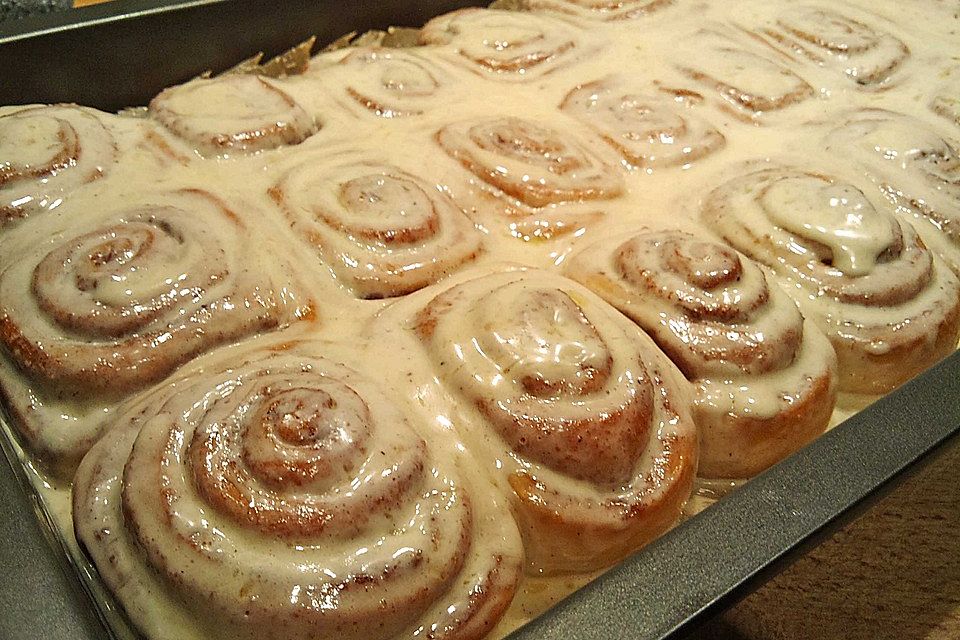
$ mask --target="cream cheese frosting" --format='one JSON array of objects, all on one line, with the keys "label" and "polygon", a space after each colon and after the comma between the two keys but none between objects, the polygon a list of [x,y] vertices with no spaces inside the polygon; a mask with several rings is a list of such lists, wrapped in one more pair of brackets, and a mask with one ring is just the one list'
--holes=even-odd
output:
[{"label": "cream cheese frosting", "polygon": [[[512,10],[467,9],[436,18],[419,31],[416,48],[352,47],[318,53],[303,74],[274,78],[238,74],[195,79],[160,93],[145,111],[115,115],[73,105],[0,107],[0,389],[28,455],[64,480],[42,490],[70,541],[74,530],[134,626],[151,638],[251,637],[266,626],[285,636],[498,638],[676,522],[690,493],[698,456],[718,454],[711,476],[750,475],[803,444],[861,402],[841,391],[881,394],[955,349],[960,331],[956,58],[960,24],[949,3],[925,0],[907,21],[895,3],[704,2],[697,0],[520,0]],[[816,420],[800,421],[791,409],[818,401]],[[92,446],[73,489],[65,481]]]}]

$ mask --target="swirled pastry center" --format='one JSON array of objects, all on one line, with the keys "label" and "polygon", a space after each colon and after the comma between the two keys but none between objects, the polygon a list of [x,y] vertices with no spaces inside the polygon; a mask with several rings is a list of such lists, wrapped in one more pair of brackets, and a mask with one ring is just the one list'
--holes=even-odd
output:
[{"label": "swirled pastry center", "polygon": [[312,386],[292,386],[279,392],[267,387],[262,392],[272,399],[259,408],[249,424],[243,447],[243,459],[256,477],[274,487],[290,484],[297,487],[309,487],[317,491],[317,484],[334,476],[336,469],[348,469],[355,466],[354,447],[364,449],[369,438],[369,412],[355,392],[341,384],[326,380],[323,384]]},{"label": "swirled pastry center", "polygon": [[551,59],[564,50],[572,46],[572,43],[561,46],[560,50],[551,50],[543,31],[533,26],[519,25],[507,21],[503,23],[486,24],[475,33],[473,38],[461,47],[461,52],[481,65],[491,70],[512,72],[537,66]]},{"label": "swirled pastry center", "polygon": [[254,129],[263,122],[265,113],[283,113],[290,109],[291,101],[283,94],[253,76],[230,78],[230,82],[211,81],[196,84],[191,91],[170,92],[166,107],[176,113],[189,114],[190,118],[203,119],[214,125],[228,116],[234,127]]},{"label": "swirled pastry center", "polygon": [[[178,229],[163,221],[164,217],[186,215],[182,211],[171,209],[148,214],[81,236],[49,253],[34,269],[33,290],[40,308],[62,326],[76,332],[99,337],[120,337],[146,325],[180,299],[198,300],[208,288],[226,275],[222,270],[224,251],[213,242],[201,248],[197,243],[185,242]],[[208,270],[200,267],[209,262],[221,265],[220,270]]]},{"label": "swirled pastry center", "polygon": [[348,216],[334,216],[322,214],[327,224],[365,239],[386,243],[410,243],[419,241],[437,231],[439,221],[431,200],[419,185],[411,180],[396,176],[381,174],[370,174],[343,182],[340,186],[339,201]]},{"label": "swirled pastry center", "polygon": [[381,74],[380,83],[383,88],[399,96],[408,96],[425,97],[431,95],[438,87],[438,82],[423,69],[395,60],[391,60]]},{"label": "swirled pastry center", "polygon": [[703,101],[702,96],[692,91],[675,92],[668,90],[663,95],[656,95],[646,87],[635,87],[612,77],[577,87],[568,94],[560,108],[597,129],[607,142],[619,151],[625,160],[633,166],[644,167],[686,165],[723,147],[726,138],[708,122],[693,113],[693,105]]},{"label": "swirled pastry center", "polygon": [[545,74],[556,68],[554,63],[576,47],[576,32],[564,24],[542,15],[538,16],[522,12],[468,8],[435,19],[425,26],[420,37],[422,42],[433,44],[453,44],[457,54],[479,70],[502,78],[521,80],[533,74]]},{"label": "swirled pastry center", "polygon": [[793,10],[780,22],[795,36],[837,54],[856,54],[865,52],[877,45],[879,38],[876,32],[865,25],[854,21],[835,13],[816,9],[805,8]]},{"label": "swirled pastry center", "polygon": [[486,297],[481,306],[485,313],[483,349],[499,363],[503,372],[519,382],[526,392],[541,399],[547,399],[593,393],[606,384],[611,371],[612,357],[602,339],[578,306],[567,294],[559,290],[520,291],[508,289],[498,289]]},{"label": "swirled pastry center", "polygon": [[689,282],[703,289],[711,289],[736,281],[741,277],[742,269],[740,258],[733,250],[703,241],[683,242],[667,240],[665,249],[667,253],[666,264],[670,270]]},{"label": "swirled pastry center", "polygon": [[631,482],[637,462],[644,451],[655,404],[652,384],[630,335],[604,312],[588,305],[558,282],[538,282],[505,274],[498,278],[469,282],[440,295],[424,312],[418,323],[418,331],[449,357],[450,374],[515,452],[555,470],[608,487],[623,487]]},{"label": "swirled pastry center", "polygon": [[623,135],[628,141],[639,141],[658,142],[669,144],[674,138],[684,135],[687,131],[686,123],[675,113],[671,113],[657,108],[649,97],[634,95],[624,95],[618,104],[611,105],[609,109],[615,120],[625,125],[632,123],[642,124],[646,131],[627,130]]},{"label": "swirled pastry center", "polygon": [[572,174],[588,165],[560,138],[555,136],[553,131],[517,119],[509,119],[476,126],[470,130],[470,138],[480,149],[537,167],[559,176]]},{"label": "swirled pastry center", "polygon": [[895,241],[894,229],[888,216],[882,216],[856,187],[843,183],[837,183],[807,175],[782,178],[766,186],[761,196],[762,206],[771,220],[780,227],[826,246],[831,255],[822,257],[850,276],[863,275],[871,271],[879,255]]},{"label": "swirled pastry center", "polygon": [[683,235],[665,235],[659,238],[635,237],[625,242],[617,250],[614,258],[619,276],[643,292],[651,288],[662,298],[679,304],[691,317],[704,320],[714,318],[725,322],[746,321],[753,310],[766,303],[768,292],[762,277],[755,269],[745,272],[739,255],[731,249],[711,242],[698,241]]},{"label": "swirled pastry center", "polygon": [[[352,530],[367,518],[337,496],[345,474],[357,473],[368,457],[373,429],[369,410],[357,393],[342,382],[314,373],[308,365],[298,372],[264,372],[268,379],[224,416],[212,411],[209,419],[195,431],[188,451],[196,487],[203,498],[240,523],[253,523],[266,534],[294,535],[309,538],[323,533],[332,523]],[[411,485],[414,475],[422,471],[423,463],[413,453],[419,449],[416,442],[397,442],[383,449],[396,461],[378,478],[370,478],[365,486],[384,500],[392,500]]]},{"label": "swirled pastry center", "polygon": [[30,117],[14,117],[0,118],[0,186],[9,179],[21,175],[41,175],[46,172],[58,171],[69,167],[77,152],[78,142],[76,132],[63,121],[46,115],[37,114]]},{"label": "swirled pastry center", "polygon": [[345,57],[338,63],[346,73],[345,91],[353,100],[372,113],[383,118],[394,118],[420,115],[435,108],[443,76],[431,60],[403,50],[373,48],[356,50]]},{"label": "swirled pastry center", "polygon": [[909,121],[893,120],[886,120],[873,127],[862,140],[861,144],[883,159],[894,163],[902,169],[918,171],[929,183],[936,187],[945,187],[953,191],[960,199],[960,156],[950,144],[928,129],[919,129]]}]

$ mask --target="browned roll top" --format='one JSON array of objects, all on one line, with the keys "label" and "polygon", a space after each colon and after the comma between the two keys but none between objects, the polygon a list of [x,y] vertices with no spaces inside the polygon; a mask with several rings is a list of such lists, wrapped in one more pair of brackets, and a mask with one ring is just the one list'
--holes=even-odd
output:
[{"label": "browned roll top", "polygon": [[[252,350],[141,397],[118,417],[116,436],[100,444],[86,459],[77,475],[74,513],[79,538],[97,560],[109,554],[114,561],[101,565],[104,577],[116,590],[154,589],[198,612],[196,628],[213,638],[260,638],[266,633],[292,639],[336,635],[346,638],[436,637],[474,640],[489,631],[512,598],[520,568],[519,538],[511,522],[491,519],[491,499],[473,492],[484,484],[465,480],[453,459],[440,459],[405,413],[367,377],[320,355],[332,348],[322,343],[285,343],[263,350]],[[135,611],[135,620],[147,631],[165,622],[156,612]]]},{"label": "browned roll top", "polygon": [[25,108],[0,116],[0,229],[8,224],[42,210],[56,207],[76,189],[99,178],[110,169],[115,160],[116,150],[113,136],[103,123],[100,113],[95,110],[74,105],[53,105]]},{"label": "browned roll top", "polygon": [[487,275],[453,286],[431,300],[415,319],[415,329],[440,373],[441,379],[477,410],[479,423],[496,432],[493,441],[481,431],[466,436],[477,440],[506,488],[512,489],[533,567],[546,572],[576,571],[603,566],[646,543],[673,520],[688,495],[696,458],[696,439],[689,423],[687,390],[674,369],[647,337],[589,292],[570,281],[547,273],[518,271]]},{"label": "browned roll top", "polygon": [[814,320],[832,342],[840,361],[841,389],[867,393],[886,392],[954,350],[960,330],[960,284],[942,261],[929,251],[912,226],[900,220],[880,201],[869,198],[861,189],[835,176],[788,168],[774,168],[757,171],[723,184],[706,198],[702,219],[730,244],[774,270],[807,316]]},{"label": "browned roll top", "polygon": [[825,337],[809,322],[805,322],[795,304],[759,266],[730,247],[688,233],[640,231],[598,241],[573,257],[565,272],[600,295],[647,331],[694,385],[694,416],[701,435],[702,450],[699,474],[709,477],[749,477],[772,465],[824,430],[833,409],[836,385],[835,356]]}]

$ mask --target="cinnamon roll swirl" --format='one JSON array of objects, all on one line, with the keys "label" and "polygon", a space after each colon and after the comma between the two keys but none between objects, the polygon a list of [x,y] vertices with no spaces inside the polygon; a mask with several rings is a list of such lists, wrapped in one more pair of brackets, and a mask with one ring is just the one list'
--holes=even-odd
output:
[{"label": "cinnamon roll swirl", "polygon": [[[465,475],[456,459],[442,451],[373,380],[340,362],[345,350],[317,342],[294,342],[250,351],[198,370],[135,400],[118,416],[115,436],[98,444],[82,462],[74,484],[74,520],[77,537],[136,626],[150,638],[234,639],[281,638],[285,640],[323,638],[361,639],[425,638],[474,640],[486,634],[509,605],[521,572],[522,549],[515,525],[486,487]],[[170,614],[183,618],[171,625]]]},{"label": "cinnamon roll swirl", "polygon": [[368,112],[384,118],[394,118],[421,115],[436,107],[444,77],[433,62],[413,49],[363,48],[351,52],[338,63],[348,75],[344,89],[350,100]]},{"label": "cinnamon roll swirl", "polygon": [[937,90],[930,104],[930,108],[937,114],[945,118],[960,127],[960,65],[947,70],[942,74],[943,82]]},{"label": "cinnamon roll swirl", "polygon": [[677,65],[680,72],[712,94],[723,111],[744,122],[759,123],[767,119],[770,113],[782,112],[813,97],[815,93],[813,87],[787,67],[732,40],[708,30],[696,33],[692,41],[685,44],[692,52],[690,59],[697,62]]},{"label": "cinnamon roll swirl", "polygon": [[502,80],[525,81],[553,73],[579,55],[579,34],[574,28],[561,21],[548,16],[492,9],[468,8],[449,13],[429,21],[421,30],[420,43],[427,45],[440,45],[449,51],[455,63],[479,75]]},{"label": "cinnamon roll swirl", "polygon": [[848,122],[828,133],[826,148],[839,157],[850,159],[851,152],[889,200],[912,222],[927,244],[937,252],[960,276],[960,147],[959,143],[948,141],[919,119],[883,110],[867,110],[856,114]]},{"label": "cinnamon roll swirl", "polygon": [[481,252],[481,235],[466,216],[436,184],[390,164],[345,160],[335,162],[304,161],[286,174],[269,193],[287,215],[294,229],[319,251],[324,261],[357,297],[369,299],[400,296],[429,285],[474,259]]},{"label": "cinnamon roll swirl", "polygon": [[774,26],[765,28],[761,31],[786,53],[799,60],[834,69],[858,85],[865,88],[888,88],[892,78],[910,57],[910,48],[896,37],[828,8],[827,7],[791,7],[783,13]]},{"label": "cinnamon roll swirl", "polygon": [[864,393],[885,393],[955,350],[960,332],[960,281],[924,244],[912,226],[903,222],[851,184],[821,173],[785,168],[769,168],[729,181],[710,193],[705,202],[702,219],[729,244],[775,271],[807,317],[813,320],[829,338],[839,356],[840,390]]},{"label": "cinnamon roll swirl", "polygon": [[297,145],[319,129],[311,115],[280,87],[277,82],[257,75],[245,74],[228,74],[213,78],[196,79],[164,90],[150,102],[149,113],[172,132],[195,146],[200,153],[207,155],[256,152],[286,145]]},{"label": "cinnamon roll swirl", "polygon": [[[29,398],[46,393],[68,401],[101,399],[109,403],[161,379],[190,358],[217,345],[279,326],[308,311],[282,270],[270,265],[262,254],[248,244],[243,220],[216,196],[198,189],[158,194],[103,221],[80,225],[21,255],[0,273],[0,341],[6,356],[25,377],[31,390],[26,399],[12,402],[18,425],[29,444],[55,467],[70,470],[105,427],[100,421],[48,421],[31,409]],[[3,378],[5,390],[17,385],[9,376]]]},{"label": "cinnamon roll swirl", "polygon": [[661,10],[673,4],[673,0],[525,0],[524,4],[528,9],[536,11],[546,11],[583,19],[610,21],[624,20],[641,18]]},{"label": "cinnamon roll swirl", "polygon": [[723,148],[726,138],[714,126],[693,112],[694,104],[703,100],[700,95],[689,91],[682,95],[638,90],[620,79],[609,78],[576,87],[565,98],[560,108],[591,127],[632,166],[646,168],[680,166],[688,167],[693,162]]},{"label": "cinnamon roll swirl", "polygon": [[[560,208],[565,206],[613,199],[620,196],[625,188],[623,178],[616,170],[575,136],[516,117],[508,117],[450,124],[437,133],[436,139],[441,148],[478,180],[475,201],[472,206],[464,206],[481,218],[478,222],[485,223],[484,216],[492,207],[513,221],[514,232],[525,229],[525,223],[540,227],[546,237],[574,230],[585,219],[582,212]],[[593,211],[586,214],[588,220]]]},{"label": "cinnamon roll swirl", "polygon": [[694,385],[694,418],[701,435],[700,476],[715,478],[743,478],[755,475],[806,444],[827,427],[834,406],[836,387],[836,358],[828,340],[810,321],[804,320],[792,299],[754,262],[729,247],[679,231],[631,233],[594,243],[574,256],[565,272],[601,296],[642,327]]},{"label": "cinnamon roll swirl", "polygon": [[24,108],[0,115],[0,228],[15,220],[23,218],[37,211],[58,206],[66,195],[75,189],[100,177],[107,171],[115,160],[116,150],[113,135],[105,126],[100,113],[95,110],[74,105],[54,105]]},{"label": "cinnamon roll swirl", "polygon": [[567,279],[544,272],[520,271],[486,275],[463,282],[437,295],[416,316],[414,328],[447,387],[464,401],[470,416],[464,429],[513,503],[533,569],[544,573],[579,572],[609,565],[662,533],[675,521],[690,493],[697,460],[697,438],[689,413],[689,386],[647,336],[588,290]]}]

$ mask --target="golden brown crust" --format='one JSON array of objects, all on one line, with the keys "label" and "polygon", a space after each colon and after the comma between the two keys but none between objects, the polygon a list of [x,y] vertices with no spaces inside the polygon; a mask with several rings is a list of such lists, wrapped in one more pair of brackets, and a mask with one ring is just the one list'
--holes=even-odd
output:
[{"label": "golden brown crust", "polygon": [[[895,346],[882,353],[871,353],[869,343],[865,341],[850,342],[843,340],[832,340],[840,365],[840,388],[853,393],[870,394],[883,394],[911,379],[954,352],[960,335],[960,300],[948,295],[936,313],[936,324],[930,327],[927,335],[915,335],[906,340],[898,341]],[[895,321],[890,326],[898,327]]]},{"label": "golden brown crust", "polygon": [[837,384],[835,372],[827,371],[804,380],[805,388],[797,390],[797,400],[772,417],[764,418],[726,414],[717,416],[705,405],[695,405],[694,418],[701,430],[702,455],[698,475],[708,478],[749,478],[758,474],[797,451],[823,433],[829,422],[836,404]]},{"label": "golden brown crust", "polygon": [[[690,462],[698,458],[698,445],[694,437],[664,439],[662,457],[657,458],[657,466],[647,472],[651,478],[658,474],[671,480],[653,501],[626,502],[610,498],[595,507],[606,514],[601,518],[593,518],[579,511],[584,508],[568,497],[551,490],[528,474],[520,472],[509,477],[509,483],[520,502],[515,511],[528,547],[542,545],[544,540],[550,540],[550,546],[563,550],[564,554],[579,560],[567,570],[577,571],[576,566],[604,567],[613,565],[658,537],[675,524],[692,490],[697,467]],[[581,564],[583,558],[589,558],[589,564]],[[604,541],[598,551],[598,540]]]}]

